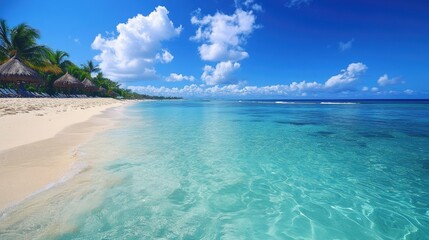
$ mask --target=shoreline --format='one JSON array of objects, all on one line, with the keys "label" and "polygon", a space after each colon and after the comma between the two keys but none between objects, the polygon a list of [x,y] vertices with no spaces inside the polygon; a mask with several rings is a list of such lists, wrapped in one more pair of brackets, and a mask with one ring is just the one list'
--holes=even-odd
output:
[{"label": "shoreline", "polygon": [[[30,104],[29,108],[34,109],[27,112],[0,116],[0,212],[4,212],[25,200],[63,182],[84,170],[84,166],[76,166],[78,159],[76,155],[79,146],[86,143],[96,134],[114,127],[115,123],[114,119],[120,108],[127,106],[132,102],[109,99],[74,99],[70,100],[58,99],[37,100],[33,105],[44,105],[38,108]],[[22,102],[26,104],[36,99],[7,99],[11,101]],[[49,105],[54,103],[54,107]]]}]

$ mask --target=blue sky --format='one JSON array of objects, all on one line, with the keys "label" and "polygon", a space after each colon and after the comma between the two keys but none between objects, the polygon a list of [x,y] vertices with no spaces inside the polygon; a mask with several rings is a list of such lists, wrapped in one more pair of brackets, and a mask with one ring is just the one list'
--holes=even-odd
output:
[{"label": "blue sky", "polygon": [[173,1],[150,0],[92,1],[77,0],[72,2],[59,0],[29,1],[18,0],[10,1],[1,0],[0,18],[6,19],[10,26],[24,22],[40,30],[42,36],[40,43],[69,52],[71,61],[80,64],[92,59],[99,63],[105,75],[138,92],[156,95],[171,95],[189,97],[287,98],[429,98],[429,2],[425,0],[375,0],[281,0],[263,1],[259,0]]}]

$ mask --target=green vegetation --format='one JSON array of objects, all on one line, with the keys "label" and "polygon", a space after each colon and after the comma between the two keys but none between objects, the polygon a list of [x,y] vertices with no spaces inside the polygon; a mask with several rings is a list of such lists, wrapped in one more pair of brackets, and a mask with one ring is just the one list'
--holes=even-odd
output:
[{"label": "green vegetation", "polygon": [[[157,97],[139,94],[127,89],[121,88],[119,83],[113,81],[103,76],[100,68],[90,60],[80,66],[80,67],[68,60],[69,54],[60,50],[53,50],[46,46],[37,44],[37,40],[41,37],[39,31],[23,23],[11,28],[7,24],[5,20],[0,20],[0,65],[16,55],[23,62],[38,72],[43,78],[45,83],[37,89],[49,93],[55,93],[53,82],[67,72],[81,81],[88,77],[95,85],[104,89],[106,91],[99,91],[96,95],[107,97],[117,97],[127,99],[178,99],[174,98]],[[28,86],[30,90],[35,90],[33,86]],[[96,78],[90,75],[97,73]]]}]

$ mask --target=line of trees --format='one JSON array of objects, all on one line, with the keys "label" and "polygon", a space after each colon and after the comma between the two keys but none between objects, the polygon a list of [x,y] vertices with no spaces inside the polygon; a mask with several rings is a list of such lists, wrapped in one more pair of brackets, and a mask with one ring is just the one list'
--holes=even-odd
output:
[{"label": "line of trees", "polygon": [[[40,37],[39,31],[24,23],[22,23],[14,27],[9,27],[5,20],[0,20],[0,64],[2,64],[14,56],[18,56],[22,62],[34,69],[42,76],[45,81],[44,85],[40,87],[42,91],[50,93],[56,92],[52,85],[54,81],[67,72],[81,81],[86,78],[90,79],[94,84],[107,90],[105,94],[108,96],[120,96],[127,99],[164,99],[164,97],[156,97],[134,93],[130,90],[121,88],[119,83],[113,81],[105,77],[98,66],[91,60],[79,66],[68,60],[69,54],[60,50],[53,50],[47,46],[38,44],[37,41]],[[97,76],[92,77],[93,73]],[[34,88],[32,85],[28,88]]]}]

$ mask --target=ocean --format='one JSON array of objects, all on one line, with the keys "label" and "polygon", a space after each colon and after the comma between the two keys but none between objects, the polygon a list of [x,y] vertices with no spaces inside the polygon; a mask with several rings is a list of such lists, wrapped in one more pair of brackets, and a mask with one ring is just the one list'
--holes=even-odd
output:
[{"label": "ocean", "polygon": [[228,101],[212,100],[143,101],[123,109],[116,128],[98,134],[88,143],[80,146],[74,177],[30,198],[0,218],[0,239],[318,239],[429,239],[429,101],[373,100],[310,100],[306,101],[278,100]]}]

